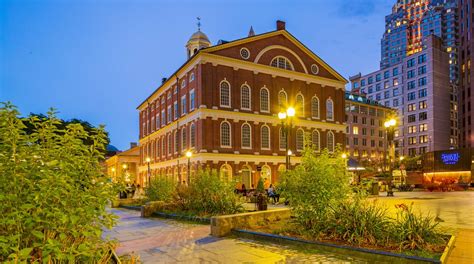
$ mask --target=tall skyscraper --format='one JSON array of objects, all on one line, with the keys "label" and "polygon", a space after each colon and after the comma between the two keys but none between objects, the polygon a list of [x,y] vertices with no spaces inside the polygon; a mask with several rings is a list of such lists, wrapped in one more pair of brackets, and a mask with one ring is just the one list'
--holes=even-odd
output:
[{"label": "tall skyscraper", "polygon": [[459,93],[460,119],[460,143],[461,147],[474,147],[474,136],[472,133],[474,130],[474,124],[472,121],[471,106],[474,102],[474,98],[470,96],[473,89],[471,81],[472,75],[471,62],[473,59],[474,54],[471,52],[471,48],[474,47],[474,41],[472,37],[473,31],[472,20],[474,13],[472,9],[473,5],[472,0],[458,0],[458,14],[459,36],[458,34],[459,47],[458,51],[460,72]]}]

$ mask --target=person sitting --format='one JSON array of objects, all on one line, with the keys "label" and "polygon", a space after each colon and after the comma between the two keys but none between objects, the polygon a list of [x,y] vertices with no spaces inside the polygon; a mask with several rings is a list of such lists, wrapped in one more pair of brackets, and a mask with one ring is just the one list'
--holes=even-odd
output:
[{"label": "person sitting", "polygon": [[273,199],[274,204],[278,204],[279,202],[280,195],[276,193],[275,187],[271,184],[270,185],[268,189],[268,196]]},{"label": "person sitting", "polygon": [[245,185],[246,184],[242,184],[241,190],[244,197],[248,196],[247,195],[247,191]]}]

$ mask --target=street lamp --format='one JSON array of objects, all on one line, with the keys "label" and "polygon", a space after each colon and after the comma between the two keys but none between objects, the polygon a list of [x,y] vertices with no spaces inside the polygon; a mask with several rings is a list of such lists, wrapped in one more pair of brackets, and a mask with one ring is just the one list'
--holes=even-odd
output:
[{"label": "street lamp", "polygon": [[147,182],[148,186],[150,186],[150,178],[151,176],[150,163],[151,160],[150,157],[148,157],[146,158],[147,166],[147,179],[148,177]]},{"label": "street lamp", "polygon": [[287,152],[288,160],[289,165],[291,163],[290,160],[292,153],[291,149],[290,151],[289,149]]},{"label": "street lamp", "polygon": [[344,159],[348,158],[347,157],[347,154],[346,153],[342,153],[341,157]]},{"label": "street lamp", "polygon": [[[384,156],[384,172],[386,168],[387,156],[387,149],[389,144],[390,146],[390,150],[392,150],[393,145],[394,135],[396,124],[397,124],[396,119],[392,118],[384,122],[384,126],[386,131],[386,140]],[[393,196],[392,179],[392,162],[390,159],[389,166],[389,176],[388,185],[387,196]]]},{"label": "street lamp", "polygon": [[188,159],[187,170],[188,186],[190,182],[190,158],[192,157],[192,153],[191,151],[187,151],[186,154],[187,159]]},{"label": "street lamp", "polygon": [[285,136],[286,142],[286,170],[289,170],[290,164],[290,157],[292,152],[289,149],[289,145],[290,139],[289,141],[292,125],[292,119],[295,115],[296,111],[293,107],[289,107],[286,111],[283,111],[278,113],[278,117],[281,121],[283,132]]}]

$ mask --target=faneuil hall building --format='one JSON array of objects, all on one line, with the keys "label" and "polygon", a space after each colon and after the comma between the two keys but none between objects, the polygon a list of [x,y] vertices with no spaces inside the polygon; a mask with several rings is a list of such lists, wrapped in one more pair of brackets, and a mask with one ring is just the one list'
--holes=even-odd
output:
[{"label": "faneuil hall building", "polygon": [[[199,30],[193,34],[186,45],[187,61],[168,78],[138,106],[140,131],[140,162],[138,183],[145,186],[149,177],[167,177],[178,182],[186,181],[188,172],[192,181],[196,169],[205,168],[216,170],[221,178],[236,181],[248,188],[257,183],[259,177],[268,178],[272,183],[278,182],[279,173],[285,170],[287,149],[291,151],[290,166],[299,163],[305,140],[310,139],[318,152],[325,148],[333,152],[337,144],[344,144],[345,133],[344,112],[345,88],[346,80],[332,68],[285,29],[285,22],[277,20],[277,30],[257,35],[251,29],[247,37],[229,42],[220,40],[217,45],[212,46],[207,36]],[[286,112],[290,107],[295,109],[294,117],[279,119],[279,113]]]}]

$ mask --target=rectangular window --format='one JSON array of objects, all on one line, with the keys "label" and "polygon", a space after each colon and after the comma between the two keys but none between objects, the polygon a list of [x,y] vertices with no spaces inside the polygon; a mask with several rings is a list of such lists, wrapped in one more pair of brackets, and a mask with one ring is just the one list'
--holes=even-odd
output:
[{"label": "rectangular window", "polygon": [[419,109],[426,109],[427,108],[427,104],[426,100],[424,101],[420,101],[419,104]]},{"label": "rectangular window", "polygon": [[398,73],[398,68],[393,68],[392,74],[393,76],[397,76],[399,72]]},{"label": "rectangular window", "polygon": [[409,81],[407,84],[407,89],[410,90],[416,88],[416,82],[414,81]]},{"label": "rectangular window", "polygon": [[353,133],[354,135],[358,135],[359,133],[359,131],[357,126],[353,126]]},{"label": "rectangular window", "polygon": [[167,95],[167,99],[170,100],[172,95],[171,92],[172,91],[168,91]]},{"label": "rectangular window", "polygon": [[412,115],[408,115],[408,123],[416,122],[416,115],[414,114]]},{"label": "rectangular window", "polygon": [[418,56],[418,64],[420,64],[426,62],[426,54],[421,54],[423,55]]},{"label": "rectangular window", "polygon": [[368,84],[372,84],[373,82],[373,76],[370,76],[368,79]]},{"label": "rectangular window", "polygon": [[189,105],[190,111],[191,111],[195,109],[195,95],[194,90],[191,90],[190,93],[190,107]]},{"label": "rectangular window", "polygon": [[380,74],[376,74],[376,81],[380,81],[381,79],[381,74],[379,73]]},{"label": "rectangular window", "polygon": [[353,138],[353,145],[358,145],[358,138]]},{"label": "rectangular window", "polygon": [[390,72],[389,71],[385,71],[384,74],[384,79],[386,79],[390,77]]},{"label": "rectangular window", "polygon": [[423,86],[427,84],[427,80],[426,77],[424,77],[419,79],[418,80],[418,86]]},{"label": "rectangular window", "polygon": [[393,90],[393,94],[392,92],[393,96],[398,96],[399,94],[399,89],[398,88],[394,88]]},{"label": "rectangular window", "polygon": [[413,145],[417,143],[417,138],[415,137],[409,137],[408,139],[408,143],[409,145]]},{"label": "rectangular window", "polygon": [[353,123],[358,123],[358,116],[353,116]]},{"label": "rectangular window", "polygon": [[398,97],[397,99],[393,99],[393,107],[398,107],[399,106],[399,102]]},{"label": "rectangular window", "polygon": [[418,75],[421,75],[426,73],[426,65],[424,65],[418,68]]},{"label": "rectangular window", "polygon": [[427,95],[427,90],[425,87],[424,89],[420,89],[418,92],[418,97],[421,98],[426,97]]},{"label": "rectangular window", "polygon": [[385,81],[384,84],[384,89],[390,88],[389,87],[389,81]]},{"label": "rectangular window", "polygon": [[373,87],[371,86],[368,87],[368,92],[369,94],[373,92]]},{"label": "rectangular window", "polygon": [[381,93],[377,93],[379,94],[376,94],[376,100],[379,101],[381,100]]},{"label": "rectangular window", "polygon": [[419,113],[419,121],[426,120],[427,118],[427,112],[423,112]]},{"label": "rectangular window", "polygon": [[417,131],[417,126],[416,125],[414,126],[409,126],[408,129],[408,133],[410,134],[418,132]]},{"label": "rectangular window", "polygon": [[395,86],[399,85],[399,83],[398,78],[394,78],[393,81],[393,86]]},{"label": "rectangular window", "polygon": [[166,123],[165,112],[164,108],[161,112],[161,126],[164,126]]},{"label": "rectangular window", "polygon": [[413,67],[415,64],[415,58],[412,58],[408,60],[407,63],[407,67],[410,68],[408,67]]},{"label": "rectangular window", "polygon": [[361,86],[365,86],[366,84],[366,80],[364,79],[363,78],[360,82]]},{"label": "rectangular window", "polygon": [[415,70],[409,70],[407,73],[407,79],[409,79],[415,77]]},{"label": "rectangular window", "polygon": [[419,143],[427,143],[428,141],[428,136],[426,135],[421,135],[423,136],[419,136]]},{"label": "rectangular window", "polygon": [[389,91],[385,91],[384,94],[384,99],[388,99],[390,96],[390,92]]},{"label": "rectangular window", "polygon": [[416,104],[414,103],[412,104],[408,104],[408,112],[411,112],[416,110]]},{"label": "rectangular window", "polygon": [[416,92],[411,92],[407,94],[407,100],[410,101],[415,100],[416,98]]},{"label": "rectangular window", "polygon": [[380,91],[381,89],[381,83],[377,83],[376,86],[376,91]]},{"label": "rectangular window", "polygon": [[362,117],[362,124],[366,124],[367,122],[366,123],[367,118],[366,117]]},{"label": "rectangular window", "polygon": [[419,131],[421,132],[429,130],[428,129],[428,125],[426,124],[420,124],[419,127]]},{"label": "rectangular window", "polygon": [[367,129],[366,128],[362,128],[362,135],[367,135]]}]

